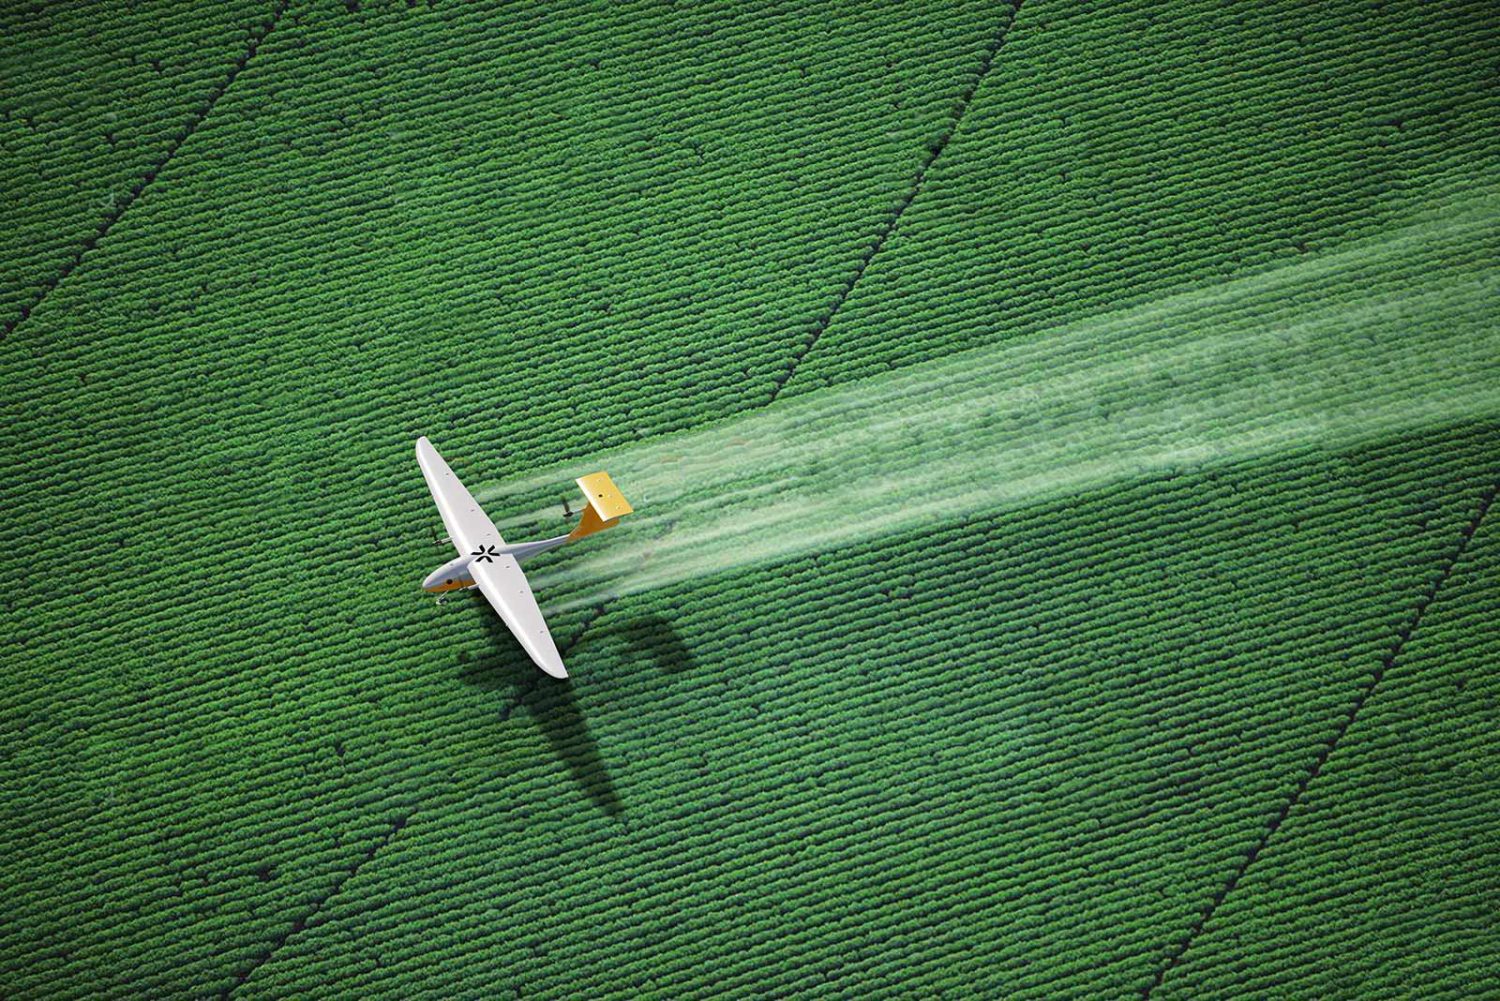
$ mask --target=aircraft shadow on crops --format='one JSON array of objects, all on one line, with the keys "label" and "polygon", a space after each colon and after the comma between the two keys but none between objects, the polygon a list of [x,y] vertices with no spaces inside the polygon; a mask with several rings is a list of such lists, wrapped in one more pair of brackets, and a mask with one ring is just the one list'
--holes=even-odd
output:
[{"label": "aircraft shadow on crops", "polygon": [[[557,680],[542,675],[520,652],[506,625],[486,607],[478,610],[488,634],[484,653],[466,662],[460,672],[461,680],[484,690],[504,693],[501,716],[508,719],[518,707],[526,709],[554,750],[598,808],[611,817],[618,817],[624,809],[569,680]],[[635,657],[652,662],[662,671],[676,674],[694,666],[691,656],[670,621],[655,615],[647,615],[598,630],[599,634],[623,637]]]},{"label": "aircraft shadow on crops", "polygon": [[518,708],[526,710],[556,753],[597,807],[613,818],[624,811],[611,777],[604,764],[569,680],[556,680],[542,674],[520,650],[508,628],[488,607],[477,609],[486,627],[487,641],[483,654],[464,663],[459,679],[484,690],[504,693],[500,707],[501,719],[510,718]]},{"label": "aircraft shadow on crops", "polygon": [[648,661],[661,671],[674,674],[686,672],[696,666],[688,649],[670,621],[658,615],[648,614],[636,618],[597,627],[593,631],[601,636],[616,636],[625,640],[632,655],[632,662]]}]

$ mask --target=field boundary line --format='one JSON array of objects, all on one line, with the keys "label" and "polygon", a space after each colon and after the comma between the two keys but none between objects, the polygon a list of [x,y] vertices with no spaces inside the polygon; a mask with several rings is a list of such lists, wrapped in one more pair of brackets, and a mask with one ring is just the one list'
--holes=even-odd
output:
[{"label": "field boundary line", "polygon": [[1235,889],[1316,778],[1387,672],[1394,664],[1421,623],[1426,612],[1451,576],[1500,491],[1500,480],[1484,490],[1474,515],[1465,525],[1456,544],[1446,558],[1440,570],[1418,599],[1414,609],[1398,632],[1396,640],[1351,704],[1329,740],[1320,748],[1309,769],[1243,860],[1189,928],[1188,932],[1156,972],[1151,982],[1141,993],[1142,999],[1149,999],[1170,971],[1176,967],[1228,895]]},{"label": "field boundary line", "polygon": [[913,203],[925,184],[929,172],[947,147],[974,98],[978,88],[993,66],[998,55],[1003,48],[1018,17],[1024,0],[1017,0],[1009,5],[1010,15],[992,40],[974,78],[952,107],[947,128],[934,144],[883,229],[865,250],[854,272],[841,288],[830,307],[816,319],[800,347],[795,352],[785,371],[777,377],[768,404],[776,400],[789,380],[839,312],[875,257],[890,238],[907,208]]},{"label": "field boundary line", "polygon": [[348,880],[352,878],[381,851],[410,820],[415,811],[410,811],[391,822],[387,831],[351,866],[337,877],[327,892],[310,903],[304,912],[293,921],[290,927],[281,934],[250,963],[234,974],[234,982],[219,992],[220,1000],[228,998],[260,968],[272,959],[291,938],[305,929],[309,921],[319,913],[328,900],[337,894]]},{"label": "field boundary line", "polygon": [[172,160],[185,142],[196,132],[231,85],[248,64],[289,7],[292,0],[278,0],[269,18],[252,31],[247,48],[232,65],[227,75],[209,94],[204,103],[170,142],[164,155],[150,166],[130,189],[126,196],[110,210],[54,277],[42,286],[29,302],[21,307],[19,314],[0,325],[0,342],[8,338],[81,263],[85,255],[92,251]]}]

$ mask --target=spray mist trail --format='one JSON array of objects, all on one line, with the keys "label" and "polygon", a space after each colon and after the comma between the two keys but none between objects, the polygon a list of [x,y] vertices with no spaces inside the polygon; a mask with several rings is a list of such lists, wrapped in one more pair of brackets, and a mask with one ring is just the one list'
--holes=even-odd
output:
[{"label": "spray mist trail", "polygon": [[[1474,197],[1427,223],[1342,251],[1252,277],[795,399],[703,430],[665,437],[593,457],[585,465],[608,469],[638,510],[601,544],[533,568],[533,581],[557,609],[939,522],[982,516],[1054,495],[1312,445],[1333,448],[1468,418],[1500,415],[1500,214],[1500,198]],[[541,506],[583,466],[577,464],[479,493],[494,513],[526,512],[500,522],[501,529],[558,517],[557,505]]]}]

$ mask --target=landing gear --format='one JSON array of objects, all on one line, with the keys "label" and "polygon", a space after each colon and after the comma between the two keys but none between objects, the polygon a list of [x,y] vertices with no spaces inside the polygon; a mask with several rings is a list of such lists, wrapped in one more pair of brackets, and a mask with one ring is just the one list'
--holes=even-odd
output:
[{"label": "landing gear", "polygon": [[477,589],[477,584],[445,591],[440,593],[435,600],[435,604],[439,606],[445,605],[457,597],[469,595]]}]

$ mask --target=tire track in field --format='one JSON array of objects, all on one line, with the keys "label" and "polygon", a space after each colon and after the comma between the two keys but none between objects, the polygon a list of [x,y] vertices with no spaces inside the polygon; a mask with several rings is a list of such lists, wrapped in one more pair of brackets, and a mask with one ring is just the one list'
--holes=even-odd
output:
[{"label": "tire track in field", "polygon": [[1451,576],[1500,490],[1499,480],[1484,492],[1473,516],[1463,528],[1456,544],[1445,559],[1438,573],[1419,598],[1410,616],[1398,631],[1396,640],[1362,689],[1357,694],[1332,736],[1318,751],[1311,766],[1230,877],[1216,893],[1141,993],[1142,999],[1149,999],[1170,971],[1177,966],[1226,898],[1239,884],[1316,778],[1387,672],[1399,657],[1420,625],[1426,612]]},{"label": "tire track in field", "polygon": [[972,101],[979,86],[991,69],[1019,15],[1023,0],[1017,0],[1009,9],[1009,16],[992,41],[973,80],[954,105],[947,128],[929,150],[926,158],[880,233],[866,249],[852,274],[839,291],[830,307],[815,320],[802,345],[796,349],[784,373],[777,377],[768,403],[774,402],[806,356],[810,352],[841,309],[875,257],[882,249],[896,228],[902,216],[923,188],[929,172],[947,147]]},{"label": "tire track in field", "polygon": [[172,139],[164,155],[149,167],[123,198],[110,210],[91,235],[87,237],[58,273],[35,294],[29,303],[22,306],[18,314],[0,324],[0,341],[4,340],[27,319],[60,284],[65,281],[155,180],[208,117],[218,102],[256,54],[260,46],[274,29],[290,5],[290,0],[279,0],[270,16],[252,33],[246,49],[232,65],[222,82],[211,91],[205,101],[188,122]]},{"label": "tire track in field", "polygon": [[[309,903],[288,926],[246,964],[233,974],[233,982],[217,994],[220,999],[228,999],[262,966],[271,961],[292,938],[307,928],[309,923],[342,888],[351,879],[395,838],[415,817],[419,806],[413,806],[391,821],[385,833],[372,844],[356,862],[337,875],[327,891]],[[544,677],[539,671],[535,671],[501,711],[501,719],[506,720],[531,697],[536,693]],[[561,645],[561,652],[566,655],[577,643],[596,618],[604,612],[606,605],[600,605],[590,611],[568,641]],[[597,802],[601,800],[615,805],[606,812],[619,813],[618,800],[606,773],[600,784],[601,791],[589,790]]]},{"label": "tire track in field", "polygon": [[386,832],[349,868],[337,876],[327,892],[309,903],[307,907],[293,922],[250,962],[234,974],[233,983],[219,992],[219,998],[228,999],[258,969],[273,958],[290,939],[305,929],[314,916],[319,913],[328,900],[341,891],[344,884],[375,857],[407,824],[413,815],[412,810],[392,820]]}]

